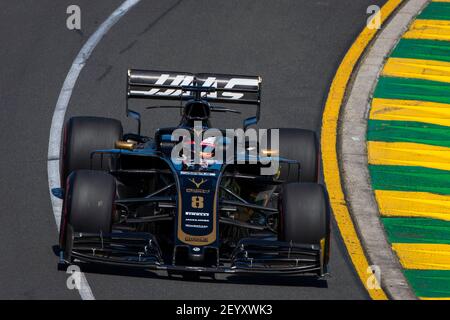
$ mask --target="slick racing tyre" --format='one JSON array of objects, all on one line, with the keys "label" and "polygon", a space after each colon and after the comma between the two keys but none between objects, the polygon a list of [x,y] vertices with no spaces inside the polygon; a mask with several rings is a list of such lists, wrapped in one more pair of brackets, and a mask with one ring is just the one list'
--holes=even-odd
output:
[{"label": "slick racing tyre", "polygon": [[65,123],[62,148],[61,153],[61,165],[60,169],[61,185],[64,185],[66,179],[72,171],[81,169],[106,170],[110,167],[111,157],[105,156],[102,163],[100,156],[93,156],[91,169],[91,152],[95,150],[106,149],[114,149],[116,141],[121,139],[123,134],[123,129],[120,121],[113,119],[98,117],[72,117]]},{"label": "slick racing tyre", "polygon": [[116,191],[116,185],[115,178],[111,175],[103,171],[83,170],[72,171],[67,180],[67,183],[60,228],[60,244],[63,249],[67,241],[67,236],[74,232],[91,233],[110,233],[112,224],[112,216],[114,208],[114,203]]},{"label": "slick racing tyre", "polygon": [[323,246],[324,256],[324,264],[327,265],[329,253],[330,229],[330,208],[328,196],[326,190],[322,185],[313,183],[290,183],[283,185],[282,194],[281,192],[280,210],[279,231],[278,236],[279,240],[301,244],[314,244]]},{"label": "slick racing tyre", "polygon": [[[298,161],[299,165],[297,164],[280,163],[280,175],[279,179],[283,180],[287,183],[292,182],[309,182],[318,183],[319,168],[319,161],[320,163],[318,141],[315,132],[309,130],[292,128],[280,128],[279,131],[279,156],[286,159]],[[270,142],[269,147],[274,148]]]}]

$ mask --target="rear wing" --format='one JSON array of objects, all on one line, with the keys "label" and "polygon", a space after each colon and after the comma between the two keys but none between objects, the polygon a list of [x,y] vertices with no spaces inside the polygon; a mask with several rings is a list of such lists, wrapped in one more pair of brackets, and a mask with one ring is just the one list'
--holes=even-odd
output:
[{"label": "rear wing", "polygon": [[244,121],[244,127],[255,123],[259,120],[260,114],[261,92],[261,77],[255,76],[203,73],[195,74],[182,72],[160,71],[143,70],[129,69],[127,77],[127,101],[126,106],[127,115],[137,119],[139,122],[140,114],[128,108],[128,99],[134,99],[184,100],[189,100],[198,98],[198,92],[201,98],[211,102],[243,104],[248,104],[257,106],[256,117],[249,118]]},{"label": "rear wing", "polygon": [[128,69],[127,88],[127,98],[179,100],[181,99],[185,100],[194,99],[194,94],[188,88],[193,86],[197,86],[212,89],[202,93],[202,98],[212,102],[250,104],[259,105],[261,93],[261,77],[257,76],[250,76],[206,73],[198,74],[175,72],[136,70]]}]

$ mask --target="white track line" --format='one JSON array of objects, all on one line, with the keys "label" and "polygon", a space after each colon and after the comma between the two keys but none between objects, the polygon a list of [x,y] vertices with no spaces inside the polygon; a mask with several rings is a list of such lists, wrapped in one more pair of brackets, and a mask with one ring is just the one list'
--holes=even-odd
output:
[{"label": "white track line", "polygon": [[[115,24],[134,6],[141,0],[126,0],[106,19],[84,45],[74,60],[65,80],[57,101],[53,115],[50,132],[48,151],[48,181],[52,206],[56,224],[59,232],[59,227],[61,215],[62,201],[52,195],[51,189],[60,187],[59,162],[59,154],[62,130],[66,111],[74,88],[79,75],[93,51],[102,38],[111,28]],[[81,287],[78,291],[83,300],[96,300],[84,274],[85,273],[81,273]]]}]

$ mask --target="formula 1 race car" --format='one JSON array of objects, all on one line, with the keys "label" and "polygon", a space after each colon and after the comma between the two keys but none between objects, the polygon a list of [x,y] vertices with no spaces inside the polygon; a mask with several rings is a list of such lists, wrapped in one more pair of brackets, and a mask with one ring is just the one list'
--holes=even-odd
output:
[{"label": "formula 1 race car", "polygon": [[[327,192],[318,182],[320,160],[317,139],[314,132],[301,129],[276,129],[262,130],[256,135],[249,134],[252,125],[258,122],[260,114],[261,77],[248,76],[128,70],[126,115],[137,120],[137,132],[124,134],[121,123],[114,119],[94,117],[72,117],[65,124],[60,162],[61,188],[51,190],[53,194],[64,200],[60,228],[60,265],[66,266],[72,263],[93,263],[167,271],[171,273],[272,273],[285,274],[308,273],[322,276],[327,273],[330,241],[330,207]],[[181,112],[181,120],[177,127],[157,129],[153,137],[141,135],[141,115],[128,107],[132,99],[159,99],[179,101],[179,105],[152,106],[147,108],[178,108]],[[232,104],[256,108],[256,115],[245,119],[242,128],[234,129],[233,134],[224,129],[211,129],[211,112],[240,112],[224,106]]]}]

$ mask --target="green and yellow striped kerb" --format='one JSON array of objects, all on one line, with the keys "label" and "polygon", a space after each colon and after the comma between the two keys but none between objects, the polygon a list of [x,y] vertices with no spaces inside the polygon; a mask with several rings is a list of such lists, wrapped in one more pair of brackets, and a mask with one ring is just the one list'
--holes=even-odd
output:
[{"label": "green and yellow striped kerb", "polygon": [[372,100],[367,134],[369,167],[371,181],[389,240],[403,267],[406,276],[417,296],[423,299],[443,299],[450,298],[450,1],[431,1],[413,23],[392,52],[383,69]]}]

